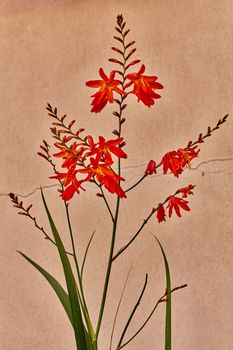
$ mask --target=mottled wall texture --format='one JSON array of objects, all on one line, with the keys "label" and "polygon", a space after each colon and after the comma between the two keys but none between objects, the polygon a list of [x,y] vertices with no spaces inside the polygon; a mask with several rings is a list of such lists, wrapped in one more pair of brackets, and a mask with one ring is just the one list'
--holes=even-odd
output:
[{"label": "mottled wall texture", "polygon": [[[90,134],[111,137],[111,132],[116,126],[116,118],[112,116],[112,106],[106,107],[101,115],[93,115],[90,111],[90,90],[85,85],[85,81],[98,78],[98,70],[102,65],[108,72],[113,66],[107,61],[111,54],[116,16],[122,12],[131,30],[129,40],[136,40],[137,55],[146,65],[148,74],[156,74],[165,87],[154,107],[149,109],[132,98],[127,110],[123,134],[127,143],[126,150],[129,156],[124,162],[123,174],[126,179],[126,187],[132,184],[140,177],[149,159],[159,160],[165,152],[184,146],[229,112],[229,120],[201,146],[200,158],[193,161],[193,170],[186,170],[181,177],[153,175],[149,178],[123,201],[116,246],[117,250],[132,236],[152,207],[179,188],[191,183],[196,184],[195,194],[190,200],[191,211],[159,225],[154,217],[127,252],[121,256],[113,268],[111,281],[100,340],[100,350],[109,350],[109,337],[116,308],[128,269],[133,264],[116,327],[115,343],[141,290],[146,272],[150,275],[146,293],[127,336],[135,332],[150,312],[156,300],[164,292],[165,282],[164,268],[161,253],[151,234],[155,233],[161,241],[170,261],[173,287],[187,282],[189,287],[176,293],[173,299],[173,350],[231,350],[233,346],[232,290],[233,246],[232,229],[233,165],[232,121],[233,99],[233,4],[231,0],[117,0],[37,0],[0,0],[0,62],[1,122],[0,135],[1,184],[0,205],[1,211],[0,286],[0,350],[70,350],[75,348],[73,334],[68,321],[53,292],[42,277],[20,257],[16,250],[21,250],[45,267],[63,283],[63,276],[56,250],[26,218],[18,216],[5,194],[12,192],[19,194],[26,204],[34,203],[33,213],[44,227],[49,230],[37,187],[44,186],[47,199],[68,247],[70,247],[62,203],[52,180],[48,178],[52,173],[47,163],[36,155],[42,139],[49,139],[50,121],[45,110],[46,102],[50,103],[77,120],[78,127],[85,127]],[[84,278],[88,303],[95,323],[97,317],[109,246],[111,225],[103,201],[97,197],[94,187],[90,185],[87,192],[75,197],[70,206],[79,256],[82,257],[90,235],[95,229],[96,233],[87,263]],[[129,350],[163,349],[164,319],[165,306],[163,303],[142,333],[128,346]]]}]

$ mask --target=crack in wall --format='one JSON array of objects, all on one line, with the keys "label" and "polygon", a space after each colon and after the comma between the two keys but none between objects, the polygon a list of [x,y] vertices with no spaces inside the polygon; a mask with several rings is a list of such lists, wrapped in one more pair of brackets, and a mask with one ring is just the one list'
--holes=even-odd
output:
[{"label": "crack in wall", "polygon": [[[200,162],[197,166],[190,169],[191,171],[195,171],[197,170],[204,165],[211,163],[218,162],[233,161],[233,157],[229,157],[227,158],[220,158],[208,159],[210,160]],[[59,184],[52,184],[50,185],[46,185],[38,187],[37,187],[33,190],[25,195],[16,193],[16,195],[22,198],[27,198],[31,196],[41,189],[39,188],[46,189],[55,188],[59,186]],[[232,175],[233,171],[229,171],[222,169],[218,169],[220,170],[206,171],[202,171],[202,177],[206,174],[225,174]],[[123,170],[130,169],[138,169],[146,166],[147,164],[148,163],[144,163],[139,165],[134,165],[122,167]],[[141,178],[142,174],[138,174],[134,175],[123,184],[127,184],[130,183],[133,179],[138,178],[136,179]],[[164,176],[163,172],[160,174],[155,174],[149,177],[157,177]],[[8,193],[0,193],[0,197],[7,196],[8,196]]]}]

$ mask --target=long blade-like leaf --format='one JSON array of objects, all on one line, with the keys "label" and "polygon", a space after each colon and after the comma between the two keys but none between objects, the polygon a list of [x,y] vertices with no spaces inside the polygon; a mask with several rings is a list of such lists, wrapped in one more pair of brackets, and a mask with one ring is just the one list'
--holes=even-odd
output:
[{"label": "long blade-like leaf", "polygon": [[165,254],[164,250],[159,240],[153,235],[157,241],[160,247],[163,256],[166,274],[166,285],[167,293],[166,312],[166,316],[165,335],[165,350],[171,350],[172,345],[171,342],[171,296],[171,282],[170,271],[168,261]]},{"label": "long blade-like leaf", "polygon": [[69,319],[71,323],[73,325],[72,316],[70,305],[69,298],[67,294],[63,288],[57,280],[50,274],[26,255],[23,253],[19,251],[18,252],[29,262],[44,276],[51,286],[55,292],[60,301],[64,308]]},{"label": "long blade-like leaf", "polygon": [[77,348],[79,350],[87,350],[85,335],[85,329],[82,318],[81,310],[79,302],[76,288],[76,284],[71,267],[70,263],[65,251],[64,246],[61,239],[53,220],[45,200],[42,189],[41,188],[41,192],[43,201],[49,221],[54,238],[60,257],[62,264],[66,282],[70,303],[71,309],[75,336]]}]

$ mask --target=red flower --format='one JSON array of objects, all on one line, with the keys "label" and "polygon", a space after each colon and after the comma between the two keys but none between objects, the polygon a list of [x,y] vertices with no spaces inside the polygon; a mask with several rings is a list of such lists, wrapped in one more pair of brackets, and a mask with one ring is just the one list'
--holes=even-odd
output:
[{"label": "red flower", "polygon": [[74,167],[70,167],[67,173],[62,173],[56,172],[56,175],[49,178],[52,178],[57,179],[61,181],[64,187],[67,187],[62,193],[61,195],[62,199],[66,201],[70,200],[73,196],[75,192],[79,194],[79,188],[80,188],[85,191],[85,189],[81,186],[84,181],[85,180],[78,181],[76,177],[78,170],[75,170]]},{"label": "red flower", "polygon": [[111,140],[105,141],[105,137],[99,136],[99,142],[95,144],[91,136],[89,136],[88,139],[89,145],[90,143],[91,151],[87,154],[88,156],[96,154],[97,156],[96,158],[100,160],[102,156],[104,157],[104,161],[107,163],[111,163],[112,162],[112,158],[111,153],[115,155],[119,158],[127,158],[127,154],[118,146],[123,142],[123,138],[118,138],[114,140]]},{"label": "red flower", "polygon": [[136,95],[138,98],[138,102],[141,101],[146,105],[149,107],[154,104],[154,99],[157,99],[161,97],[161,96],[157,94],[152,90],[159,89],[163,89],[163,87],[160,83],[156,82],[157,78],[156,76],[150,76],[142,75],[145,71],[145,65],[142,65],[138,73],[132,73],[127,75],[126,78],[130,80],[130,82],[125,85],[125,89],[133,84],[134,84],[133,90],[132,93]]},{"label": "red flower", "polygon": [[155,161],[151,160],[150,160],[145,171],[145,174],[152,175],[154,173],[155,175],[157,171],[156,170],[156,165]]},{"label": "red flower", "polygon": [[97,112],[99,112],[106,106],[107,102],[114,103],[113,92],[114,91],[120,94],[126,94],[121,90],[117,87],[120,83],[121,84],[119,80],[114,80],[115,75],[115,71],[111,71],[109,78],[107,77],[102,68],[100,68],[99,71],[100,76],[103,80],[94,80],[86,82],[86,86],[93,88],[99,88],[99,91],[92,95],[94,98],[91,104],[93,106],[91,110],[91,112],[99,113]]},{"label": "red flower", "polygon": [[159,167],[162,163],[163,165],[163,171],[165,175],[169,169],[177,178],[182,172],[181,160],[178,153],[179,152],[173,151],[166,153],[159,164]]},{"label": "red flower", "polygon": [[84,157],[83,159],[82,155],[84,151],[84,148],[82,147],[77,150],[77,146],[79,146],[78,144],[74,142],[71,146],[67,147],[59,144],[60,143],[55,143],[55,146],[60,149],[60,152],[53,154],[54,157],[63,158],[64,160],[63,164],[62,165],[63,168],[68,168],[71,166],[75,165],[77,162],[78,161],[83,161]]},{"label": "red flower", "polygon": [[182,172],[184,167],[187,166],[191,169],[191,163],[190,163],[193,158],[197,157],[200,150],[199,148],[196,152],[197,145],[195,147],[183,149],[180,148],[178,151],[172,151],[165,154],[159,164],[159,166],[163,164],[163,169],[165,175],[169,169],[177,178]]},{"label": "red flower", "polygon": [[193,158],[197,157],[200,150],[199,148],[196,152],[196,148],[199,146],[194,146],[194,147],[183,149],[179,149],[178,152],[177,152],[180,158],[180,163],[182,167],[185,167],[187,165],[190,169],[191,167],[191,163],[190,163]]},{"label": "red flower", "polygon": [[190,209],[187,204],[189,202],[181,198],[179,198],[175,196],[170,196],[167,208],[169,208],[169,217],[171,217],[173,209],[173,207],[175,211],[177,215],[177,216],[181,217],[180,211],[180,207],[181,208],[186,211],[190,211]]},{"label": "red flower", "polygon": [[94,177],[95,175],[100,185],[104,185],[107,190],[111,193],[116,193],[119,197],[124,198],[122,197],[127,198],[125,193],[120,186],[118,182],[120,181],[124,181],[124,178],[123,178],[116,174],[113,170],[109,168],[112,164],[113,163],[106,163],[100,164],[97,159],[91,158],[90,159],[91,164],[87,168],[79,170],[80,173],[88,173],[88,174],[87,178],[83,181],[88,181]]},{"label": "red flower", "polygon": [[159,223],[163,221],[166,221],[165,216],[166,216],[164,207],[162,207],[164,206],[160,204],[160,205],[157,210],[157,218]]},{"label": "red flower", "polygon": [[190,185],[184,188],[179,189],[179,192],[182,193],[182,198],[187,198],[187,196],[193,194],[192,190],[194,189],[195,185],[191,185],[190,183]]}]

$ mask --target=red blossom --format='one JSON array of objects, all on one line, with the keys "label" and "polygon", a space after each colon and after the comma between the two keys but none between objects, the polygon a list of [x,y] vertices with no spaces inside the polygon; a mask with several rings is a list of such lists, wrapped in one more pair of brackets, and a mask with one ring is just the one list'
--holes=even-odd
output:
[{"label": "red blossom", "polygon": [[166,221],[165,216],[166,216],[164,206],[160,204],[160,205],[157,210],[157,218],[159,223],[163,221]]},{"label": "red blossom", "polygon": [[85,180],[78,181],[76,177],[78,170],[75,170],[73,166],[71,166],[68,170],[68,172],[66,173],[62,173],[56,172],[55,174],[57,175],[49,177],[52,178],[57,179],[61,181],[64,187],[66,187],[64,191],[63,191],[61,195],[62,199],[66,201],[70,200],[73,196],[75,192],[79,194],[80,192],[79,190],[80,188],[85,191],[85,189],[81,186],[84,181]]},{"label": "red blossom", "polygon": [[191,184],[186,187],[179,189],[179,192],[182,193],[182,198],[187,198],[187,196],[193,194],[192,190],[194,189],[195,185],[191,185]]},{"label": "red blossom", "polygon": [[88,156],[96,154],[96,158],[100,160],[103,156],[105,162],[110,164],[113,160],[112,159],[111,153],[118,157],[119,158],[127,158],[127,154],[118,146],[123,142],[123,138],[118,138],[114,140],[111,140],[105,141],[105,137],[99,136],[99,142],[95,144],[91,136],[89,136],[88,139],[91,148],[91,152],[87,153]]},{"label": "red blossom", "polygon": [[163,89],[163,85],[155,81],[158,79],[156,76],[150,76],[142,75],[145,71],[145,65],[142,65],[138,73],[132,73],[127,75],[126,78],[127,79],[131,81],[125,85],[125,88],[127,88],[133,84],[134,84],[133,89],[134,90],[130,91],[138,97],[138,102],[141,101],[146,105],[149,107],[154,104],[154,99],[157,99],[161,97],[161,96],[153,91],[153,90],[158,89]]},{"label": "red blossom", "polygon": [[145,171],[145,174],[150,175],[154,174],[152,173],[156,174],[157,170],[156,172],[156,165],[155,161],[151,160],[150,160]]},{"label": "red blossom", "polygon": [[173,151],[166,153],[162,158],[161,163],[160,161],[159,166],[163,164],[163,171],[165,175],[169,169],[176,177],[179,177],[183,170],[182,171],[181,161],[178,152],[174,151]]},{"label": "red blossom", "polygon": [[180,211],[180,207],[181,208],[186,211],[190,211],[190,209],[187,204],[188,204],[188,201],[185,200],[176,196],[170,196],[167,208],[169,208],[169,217],[171,217],[173,209],[174,209],[178,217],[181,217]]},{"label": "red blossom", "polygon": [[120,90],[117,86],[121,84],[119,80],[114,80],[115,75],[115,71],[111,71],[109,78],[107,77],[102,68],[100,68],[99,71],[100,76],[103,80],[93,80],[86,82],[86,86],[93,88],[99,88],[99,91],[92,95],[94,98],[91,104],[92,106],[91,112],[99,113],[97,112],[99,112],[106,106],[107,102],[114,103],[113,92],[114,91],[122,95],[125,94],[124,91]]},{"label": "red blossom", "polygon": [[111,193],[116,193],[119,197],[124,198],[122,197],[126,198],[126,194],[125,193],[120,186],[118,182],[120,181],[124,181],[125,179],[116,174],[110,167],[113,163],[100,163],[99,164],[98,159],[90,158],[90,165],[84,169],[79,170],[80,173],[86,173],[88,174],[85,180],[83,181],[90,181],[95,176],[100,185],[104,185],[107,190]]},{"label": "red blossom", "polygon": [[62,165],[63,168],[69,168],[69,167],[74,165],[79,161],[83,161],[84,157],[82,156],[85,148],[81,147],[78,150],[77,147],[79,146],[81,146],[74,142],[73,144],[68,147],[63,145],[58,144],[60,143],[55,143],[55,146],[60,149],[60,152],[53,154],[54,157],[56,157],[64,159],[64,161]]},{"label": "red blossom", "polygon": [[196,157],[197,157],[200,150],[200,149],[196,150],[197,146],[195,146],[195,147],[183,149],[181,148],[177,151],[172,151],[167,153],[163,156],[161,161],[158,166],[163,165],[163,170],[165,175],[167,173],[168,169],[177,177],[183,172],[183,168],[187,165],[190,169],[191,167],[191,160]]},{"label": "red blossom", "polygon": [[180,163],[182,167],[185,167],[187,165],[190,169],[191,167],[191,163],[190,163],[193,158],[198,157],[198,152],[199,154],[200,149],[197,149],[198,146],[193,146],[195,147],[192,147],[184,149],[179,149],[177,152],[180,158]]}]

